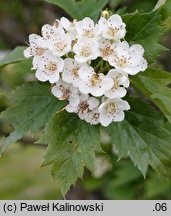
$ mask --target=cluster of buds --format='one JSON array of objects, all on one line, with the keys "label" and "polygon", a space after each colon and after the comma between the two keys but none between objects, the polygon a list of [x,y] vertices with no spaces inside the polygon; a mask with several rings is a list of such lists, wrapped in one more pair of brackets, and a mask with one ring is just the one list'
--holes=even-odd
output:
[{"label": "cluster of buds", "polygon": [[122,99],[126,94],[130,83],[128,76],[137,74],[138,72],[146,70],[147,66],[147,62],[143,56],[145,51],[142,46],[138,44],[130,46],[124,39],[126,32],[126,26],[119,15],[115,14],[107,18],[101,17],[97,23],[87,17],[80,21],[76,21],[70,22],[67,18],[63,17],[59,20],[55,21],[54,25],[44,25],[41,30],[41,36],[34,34],[29,35],[29,46],[24,52],[25,58],[33,57],[33,68],[36,72],[35,75],[38,80],[43,82],[48,81],[52,84],[52,94],[60,100],[67,100],[68,104],[65,108],[67,112],[77,113],[80,118],[91,124],[100,124],[106,127],[112,122],[118,122],[124,120],[124,110],[130,109],[128,102]]}]

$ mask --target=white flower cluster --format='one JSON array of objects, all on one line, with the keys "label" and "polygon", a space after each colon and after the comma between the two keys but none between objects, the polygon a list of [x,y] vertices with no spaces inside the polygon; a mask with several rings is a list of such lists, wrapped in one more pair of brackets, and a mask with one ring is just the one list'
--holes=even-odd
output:
[{"label": "white flower cluster", "polygon": [[125,25],[119,15],[116,14],[107,19],[102,16],[96,25],[94,21],[87,17],[80,21],[75,21],[71,22],[66,18],[62,17],[60,20],[56,20],[53,26],[47,24],[42,27],[41,32],[41,36],[34,34],[29,35],[29,46],[24,52],[25,58],[33,57],[33,68],[36,72],[35,77],[42,82],[48,81],[53,85],[52,90],[52,94],[60,100],[68,99],[67,111],[77,113],[80,118],[91,124],[96,124],[100,123],[104,126],[108,126],[113,121],[117,122],[124,120],[124,110],[130,109],[129,103],[121,99],[127,94],[126,90],[129,86],[129,80],[128,75],[134,75],[141,71],[144,71],[147,67],[147,63],[143,56],[144,50],[142,46],[137,44],[130,46],[124,39],[126,32]]}]

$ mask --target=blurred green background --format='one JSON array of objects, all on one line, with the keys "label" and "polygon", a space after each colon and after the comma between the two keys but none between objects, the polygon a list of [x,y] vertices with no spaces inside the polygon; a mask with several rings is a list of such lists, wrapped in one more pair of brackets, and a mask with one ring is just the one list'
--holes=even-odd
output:
[{"label": "blurred green background", "polygon": [[[96,172],[92,175],[87,171],[85,172],[84,181],[79,181],[69,192],[66,197],[68,199],[171,199],[171,181],[161,178],[150,169],[146,179],[144,179],[138,169],[133,166],[132,162],[126,158],[118,162],[114,152],[115,152],[107,136],[103,133],[103,148],[108,154],[98,155],[96,163]],[[41,146],[33,144],[41,131],[37,135],[29,134],[19,142],[13,145],[0,159],[0,199],[62,199],[58,186],[50,177],[50,167],[41,168],[45,151],[45,146]],[[37,0],[0,0],[0,60],[10,50],[19,45],[25,45],[28,40],[28,35],[33,32],[39,34],[41,26],[46,23],[53,23],[54,19],[63,16],[68,16],[64,11],[50,4]],[[0,112],[9,106],[10,102],[6,97],[9,91],[24,82],[34,80],[34,74],[30,71],[31,65],[28,61],[26,66],[24,62],[10,65],[0,69]],[[119,9],[125,7],[128,12],[133,12],[137,9],[140,11],[151,11],[157,1],[153,0],[111,0],[108,6],[115,12]],[[167,35],[163,37],[162,41],[165,46],[171,49],[171,20],[170,16],[171,10],[171,1],[168,0],[164,10],[169,17],[166,24],[167,28]],[[171,71],[171,65],[170,60],[171,56],[171,52],[167,52],[162,55],[158,62],[158,66],[164,69]],[[11,129],[5,122],[0,122],[0,141],[3,136],[8,135]]]}]

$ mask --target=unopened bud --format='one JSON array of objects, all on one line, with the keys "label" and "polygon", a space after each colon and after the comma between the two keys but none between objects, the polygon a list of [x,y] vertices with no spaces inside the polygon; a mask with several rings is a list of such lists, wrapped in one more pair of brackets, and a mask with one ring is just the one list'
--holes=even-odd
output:
[{"label": "unopened bud", "polygon": [[101,12],[101,17],[103,17],[107,19],[109,19],[112,14],[112,12],[107,9]]},{"label": "unopened bud", "polygon": [[54,22],[53,26],[57,28],[59,27],[59,20],[57,18]]}]

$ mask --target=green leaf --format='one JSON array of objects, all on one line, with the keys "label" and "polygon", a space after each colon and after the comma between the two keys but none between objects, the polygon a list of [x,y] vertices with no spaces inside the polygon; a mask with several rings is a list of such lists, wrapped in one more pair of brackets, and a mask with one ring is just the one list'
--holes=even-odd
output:
[{"label": "green leaf", "polygon": [[134,165],[138,167],[145,177],[149,165],[158,173],[165,176],[169,175],[171,168],[171,123],[165,123],[160,114],[148,105],[138,100],[133,99],[129,101],[131,106],[131,110],[126,113],[126,118],[123,122],[111,124],[108,128],[108,130],[111,135],[117,151],[119,158],[122,158],[129,155],[134,163]]},{"label": "green leaf", "polygon": [[56,5],[62,8],[63,9],[70,15],[74,18],[79,20],[84,18],[85,17],[89,17],[93,19],[93,20],[97,20],[98,17],[100,12],[105,6],[108,2],[108,0],[78,0],[80,1],[72,0],[43,0],[45,1]]},{"label": "green leaf", "polygon": [[77,179],[82,177],[84,172],[84,165],[82,161],[78,152],[73,152],[69,158],[61,164],[60,168],[59,165],[60,164],[54,164],[52,168],[52,175],[53,177],[57,182],[64,197],[71,185],[74,185]]},{"label": "green leaf", "polygon": [[70,186],[75,184],[77,178],[81,178],[83,174],[84,166],[86,166],[91,172],[94,168],[95,158],[95,152],[100,150],[100,134],[98,126],[93,126],[79,119],[76,115],[72,115],[66,112],[63,112],[56,114],[49,124],[43,137],[39,141],[39,143],[48,144],[47,153],[46,151],[45,160],[42,166],[53,164],[52,170],[52,174],[53,178],[57,181],[60,187],[62,194],[65,195],[68,190],[69,190]]},{"label": "green leaf", "polygon": [[109,0],[109,3],[112,9],[117,7],[120,3],[124,2],[126,0]]},{"label": "green leaf", "polygon": [[145,185],[145,190],[146,192],[144,197],[142,198],[145,199],[159,199],[163,196],[161,195],[166,195],[167,191],[169,191],[171,187],[171,183],[170,181],[166,181],[166,179],[160,177],[156,177],[156,175],[152,176],[146,181],[144,187]]},{"label": "green leaf", "polygon": [[163,71],[156,69],[149,68],[148,70],[142,73],[140,73],[136,76],[135,77],[131,77],[131,80],[134,86],[144,94],[158,106],[158,107],[169,121],[171,122],[171,90],[168,86],[171,82],[171,73]]},{"label": "green leaf", "polygon": [[11,70],[12,72],[16,74],[18,73],[23,74],[29,73],[33,73],[35,72],[31,69],[32,67],[32,58],[28,58],[30,59],[25,59],[24,61],[18,62],[15,64],[13,66]]},{"label": "green leaf", "polygon": [[140,44],[144,47],[145,51],[145,56],[149,63],[154,62],[154,60],[158,57],[160,53],[167,50],[167,49],[158,43],[161,37],[164,32],[164,29],[161,24],[160,16],[160,12],[159,10],[148,13],[141,13],[137,11],[134,13],[123,15],[123,20],[126,24],[127,33],[126,36],[126,40],[131,44],[136,44],[136,43]]},{"label": "green leaf", "polygon": [[26,47],[16,47],[13,51],[8,54],[1,62],[0,60],[0,67],[2,67],[8,64],[14,63],[26,60],[26,59],[23,54],[23,52],[25,48]]},{"label": "green leaf", "polygon": [[121,187],[126,185],[136,180],[141,177],[142,177],[141,173],[137,168],[133,167],[131,161],[129,160],[121,160],[123,161],[119,161],[118,164],[117,169],[115,171],[115,179],[112,183],[113,186],[118,187],[120,186]]},{"label": "green leaf", "polygon": [[9,108],[0,114],[0,119],[8,121],[14,130],[8,137],[3,140],[0,147],[0,153],[2,153],[13,143],[20,138],[29,131],[35,132],[39,129],[46,124],[53,114],[63,108],[65,104],[64,102],[60,102],[49,92],[49,87],[35,83],[28,83],[19,87],[14,91],[10,94],[10,98],[14,100],[14,105]]}]

